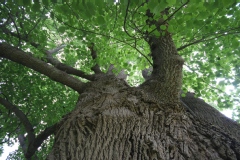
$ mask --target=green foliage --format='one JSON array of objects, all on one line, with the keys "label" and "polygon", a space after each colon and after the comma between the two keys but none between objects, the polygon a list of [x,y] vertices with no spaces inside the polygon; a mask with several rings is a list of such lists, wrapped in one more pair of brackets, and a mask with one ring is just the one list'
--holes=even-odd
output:
[{"label": "green foliage", "polygon": [[[141,75],[141,70],[150,67],[150,64],[146,58],[151,59],[148,55],[150,52],[149,47],[143,38],[142,32],[155,30],[152,34],[160,36],[155,26],[149,26],[145,24],[148,18],[145,14],[147,9],[154,13],[153,20],[157,20],[162,16],[160,12],[170,6],[169,14],[163,17],[164,20],[168,20],[169,16],[174,13],[167,25],[161,25],[160,28],[171,33],[178,49],[186,45],[190,45],[178,52],[185,59],[183,85],[183,91],[192,91],[206,100],[217,104],[220,109],[226,108],[230,108],[234,109],[234,118],[240,119],[240,54],[239,39],[240,13],[239,5],[230,0],[206,2],[192,1],[184,7],[180,8],[185,2],[173,0],[163,1],[150,1],[149,5],[136,1],[131,2],[128,9],[128,14],[126,17],[127,0],[116,3],[101,1],[79,1],[60,3],[56,3],[46,0],[39,2],[25,1],[12,1],[2,2],[0,5],[1,14],[0,15],[1,20],[0,25],[7,21],[9,14],[14,18],[14,23],[7,24],[7,28],[13,33],[24,35],[28,35],[29,40],[41,45],[35,49],[29,42],[19,41],[19,39],[3,32],[0,33],[1,40],[20,48],[25,51],[33,53],[33,56],[40,58],[44,56],[42,50],[46,48],[51,49],[62,44],[68,45],[54,56],[66,64],[91,74],[90,68],[97,62],[105,72],[110,64],[114,64],[116,74],[124,68],[130,76],[128,79],[129,83],[136,86],[143,82]],[[9,101],[18,106],[25,113],[36,128],[35,130],[37,134],[46,127],[51,125],[59,121],[63,115],[69,112],[73,109],[77,99],[77,93],[62,85],[52,81],[48,78],[27,68],[4,59],[0,59],[0,91],[7,97]],[[14,115],[9,113],[4,107],[0,105],[1,117],[1,129],[0,136],[2,141],[6,139],[6,133],[15,140],[17,135],[15,131],[20,122]],[[95,45],[98,57],[95,61],[91,59],[90,51],[87,46],[93,42]],[[234,90],[227,93],[228,86],[235,86]],[[49,148],[46,148],[42,153],[46,153]],[[24,14],[20,14],[20,10],[24,10]],[[126,31],[123,29],[124,21]]]}]

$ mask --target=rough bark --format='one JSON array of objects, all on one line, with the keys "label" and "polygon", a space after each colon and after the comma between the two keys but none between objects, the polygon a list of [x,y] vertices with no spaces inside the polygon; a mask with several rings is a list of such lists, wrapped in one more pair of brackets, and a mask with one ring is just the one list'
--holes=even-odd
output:
[{"label": "rough bark", "polygon": [[[155,37],[150,34],[144,33],[151,49],[151,54],[153,61],[153,70],[151,75],[145,77],[148,79],[145,83],[138,87],[130,87],[124,80],[127,76],[121,73],[116,77],[108,73],[104,75],[99,66],[95,65],[92,69],[96,75],[87,75],[83,72],[71,68],[48,57],[47,59],[52,65],[46,63],[33,57],[33,56],[4,43],[0,43],[0,56],[23,65],[47,76],[53,80],[68,86],[81,94],[75,109],[64,117],[59,123],[47,129],[36,137],[32,144],[29,140],[28,150],[24,145],[26,152],[25,157],[30,159],[40,145],[54,130],[55,132],[55,142],[52,150],[47,159],[51,160],[72,159],[76,160],[87,159],[91,160],[98,159],[161,159],[165,160],[172,159],[215,159],[240,159],[240,137],[239,135],[240,125],[228,119],[201,100],[193,97],[190,93],[181,102],[179,94],[182,84],[182,71],[183,59],[178,55],[177,50],[168,31],[159,29],[161,25],[168,26],[167,22],[174,14],[170,15],[166,20],[160,19],[157,21],[153,19],[153,14],[148,10],[146,15],[149,17],[147,25],[155,25],[162,37]],[[29,43],[37,48],[39,45],[20,35],[10,32],[9,35],[16,37]],[[93,81],[86,84],[68,74],[76,75]],[[96,51],[94,49],[94,43],[89,46],[93,60],[97,57]],[[16,114],[22,122],[27,120],[21,114]],[[127,8],[124,24],[124,31],[128,34],[125,27],[128,10]],[[25,123],[25,128],[32,128],[30,124]],[[189,2],[187,0],[175,13]],[[168,14],[166,8],[161,14]],[[6,28],[2,28],[5,33],[9,32]],[[29,136],[31,131],[27,129]],[[129,7],[130,1],[127,2]],[[18,109],[14,112],[18,113]]]},{"label": "rough bark", "polygon": [[[240,158],[240,144],[239,135],[226,132],[230,130],[221,122],[217,119],[211,117],[208,123],[208,115],[204,115],[205,108],[200,111],[194,108],[193,104],[202,104],[197,101],[190,101],[186,99],[181,100],[179,95],[182,83],[182,71],[183,59],[179,56],[169,33],[165,32],[160,38],[150,37],[149,42],[151,49],[153,61],[153,70],[152,74],[146,82],[137,88],[131,88],[126,82],[111,75],[105,75],[101,76],[95,81],[88,83],[88,87],[80,96],[76,108],[70,113],[64,117],[55,133],[55,142],[52,151],[47,158],[49,160],[60,159],[99,159],[160,159],[164,160],[173,159],[189,159],[193,160],[198,159],[209,159],[207,160],[224,159],[235,160]],[[240,126],[236,124],[235,129],[230,131],[236,131]]]},{"label": "rough bark", "polygon": [[211,106],[203,101],[202,99],[196,98],[195,98],[193,93],[188,93],[187,92],[186,97],[182,97],[182,101],[188,106],[187,110],[189,109],[194,115],[194,116],[202,121],[206,121],[210,124],[222,129],[226,134],[230,134],[240,142],[240,125],[236,122],[227,117]]},{"label": "rough bark", "polygon": [[143,84],[142,83],[142,87],[150,93],[152,94],[151,97],[156,97],[155,100],[157,101],[161,101],[161,103],[179,103],[179,94],[181,90],[182,84],[182,66],[184,62],[184,60],[178,54],[174,43],[172,40],[171,36],[168,32],[164,32],[166,36],[161,36],[160,38],[152,37],[151,36],[148,42],[150,46],[151,50],[151,53],[153,61],[153,69],[151,77]]},{"label": "rough bark", "polygon": [[68,114],[62,121],[56,132],[55,143],[52,150],[47,159],[50,160],[57,159],[61,160],[72,159],[99,159],[161,159],[165,160],[170,159],[234,159],[238,159],[240,155],[240,146],[238,141],[229,133],[226,134],[223,129],[201,120],[195,117],[185,110],[182,105],[177,106],[178,110],[173,104],[166,104],[157,102],[148,98],[148,93],[141,88],[132,88],[127,85],[125,81],[109,76],[107,76],[97,81],[91,82],[85,92],[80,97],[75,110]]}]

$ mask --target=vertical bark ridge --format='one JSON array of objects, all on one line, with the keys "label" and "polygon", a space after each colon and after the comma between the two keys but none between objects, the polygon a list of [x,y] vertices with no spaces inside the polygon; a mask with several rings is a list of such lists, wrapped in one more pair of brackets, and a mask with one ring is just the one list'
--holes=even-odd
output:
[{"label": "vertical bark ridge", "polygon": [[[80,96],[78,105],[75,110],[66,116],[62,121],[56,134],[55,142],[52,150],[47,159],[54,159],[63,160],[70,159],[79,160],[84,159],[88,160],[123,159],[144,159],[148,160],[153,159],[163,160],[174,159],[207,159],[211,160],[220,159],[236,159],[240,152],[240,145],[234,141],[231,137],[224,137],[223,133],[215,127],[197,120],[192,116],[183,110],[177,110],[173,108],[176,106],[168,106],[173,104],[164,104],[149,100],[145,100],[145,91],[138,88],[131,88],[123,81],[108,77],[105,81],[95,82],[91,82],[84,95]],[[177,107],[182,108],[182,106]]]},{"label": "vertical bark ridge", "polygon": [[171,35],[166,30],[165,35],[160,36],[159,38],[155,37],[150,37],[149,41],[148,42],[150,46],[151,50],[152,60],[153,58],[153,69],[152,74],[150,79],[145,82],[142,86],[144,88],[149,92],[151,92],[155,95],[157,100],[162,102],[163,103],[172,103],[179,102],[179,95],[182,85],[182,66],[184,62],[184,61],[179,54],[178,56],[177,50],[172,39]]}]

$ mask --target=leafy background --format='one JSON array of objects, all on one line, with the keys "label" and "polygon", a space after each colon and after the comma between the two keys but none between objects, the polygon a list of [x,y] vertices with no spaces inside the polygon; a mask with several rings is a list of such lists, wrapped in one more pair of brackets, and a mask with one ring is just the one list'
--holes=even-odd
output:
[{"label": "leafy background", "polygon": [[[129,74],[127,81],[133,86],[137,86],[144,81],[141,75],[141,70],[150,67],[150,50],[144,39],[143,30],[159,36],[154,27],[146,25],[147,18],[145,14],[146,9],[150,9],[154,14],[154,19],[159,19],[161,10],[167,7],[171,7],[169,13],[174,15],[167,26],[160,26],[171,32],[179,54],[185,59],[183,85],[183,90],[194,92],[219,110],[230,109],[234,112],[231,118],[240,121],[240,47],[239,43],[240,21],[240,5],[234,0],[221,0],[213,2],[201,2],[193,0],[183,7],[184,1],[168,0],[150,1],[147,5],[138,0],[131,1],[130,3],[126,0],[114,3],[106,1],[102,2],[97,0],[66,2],[61,3],[47,0],[38,1],[22,0],[16,2],[14,1],[1,2],[0,27],[0,42],[5,42],[18,47],[27,52],[31,52],[36,58],[44,58],[43,50],[55,48],[65,43],[66,47],[55,55],[57,59],[64,63],[91,74],[90,68],[96,63],[100,64],[102,70],[107,70],[110,64],[114,64],[116,74],[123,69]],[[62,116],[73,109],[78,98],[78,94],[65,86],[52,81],[47,77],[20,65],[0,57],[0,90],[10,102],[18,106],[28,117],[35,127],[36,134],[46,127],[58,122]],[[10,112],[0,105],[0,140],[12,144],[17,141],[16,127],[22,127],[15,115]],[[96,60],[92,60],[88,47],[89,43],[94,43],[99,56]],[[38,154],[46,154],[52,141],[48,141]],[[20,156],[20,150],[10,157]],[[9,17],[12,22],[4,26]],[[18,37],[26,37],[27,41],[22,40]],[[38,44],[37,48],[30,43]],[[229,88],[234,88],[230,91],[226,92]]]}]

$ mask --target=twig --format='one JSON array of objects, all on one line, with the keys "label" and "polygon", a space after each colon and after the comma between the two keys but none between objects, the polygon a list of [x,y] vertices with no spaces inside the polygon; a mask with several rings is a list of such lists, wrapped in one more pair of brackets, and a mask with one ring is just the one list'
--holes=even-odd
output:
[{"label": "twig", "polygon": [[208,39],[204,37],[200,38],[202,39],[195,40],[195,41],[182,46],[178,48],[177,47],[177,51],[183,50],[184,49],[192,45],[203,42],[209,41],[214,39],[217,38],[224,36],[226,36],[232,34],[240,33],[239,31],[231,33],[230,32],[226,34],[225,32],[217,35],[215,37],[209,38]]},{"label": "twig", "polygon": [[19,31],[17,26],[14,20],[11,15],[9,15],[16,29],[18,36],[18,46],[20,46],[21,40]]},{"label": "twig", "polygon": [[[174,15],[182,8],[187,4],[189,3],[189,0],[186,1],[188,2],[186,2],[182,5],[176,10],[165,20],[160,24],[164,24],[168,21],[171,20]],[[149,34],[153,33],[157,28],[153,29],[153,30],[149,32]]]},{"label": "twig", "polygon": [[55,16],[58,20],[59,21],[63,23],[65,25],[71,28],[85,32],[97,35],[103,36],[108,38],[112,38],[113,39],[129,46],[133,48],[145,58],[146,58],[149,63],[150,64],[152,65],[151,61],[138,49],[132,45],[123,40],[118,39],[114,37],[100,33],[98,33],[93,31],[77,28],[70,25],[65,22],[62,21]]},{"label": "twig", "polygon": [[130,37],[135,38],[135,37],[129,34],[126,28],[126,21],[128,14],[128,10],[130,2],[130,0],[128,0],[127,6],[126,9],[126,13],[124,19],[124,23],[123,27],[126,34]]}]

